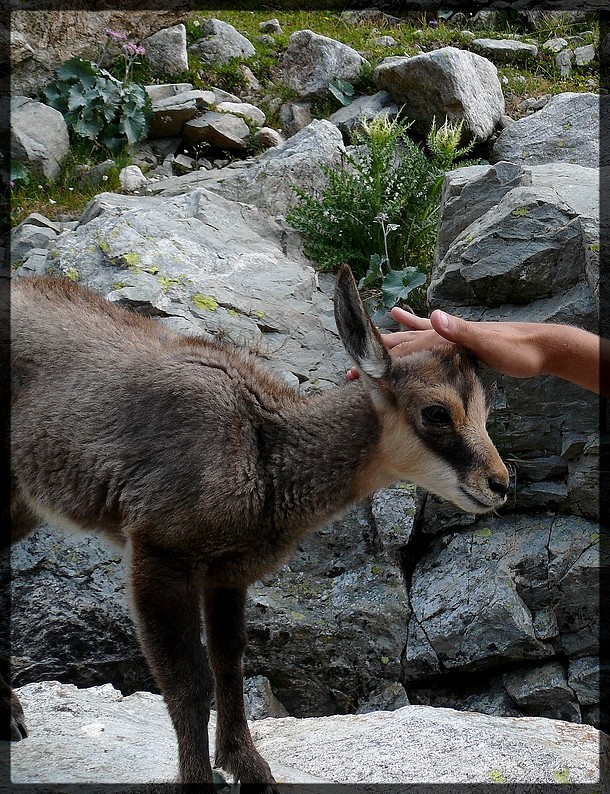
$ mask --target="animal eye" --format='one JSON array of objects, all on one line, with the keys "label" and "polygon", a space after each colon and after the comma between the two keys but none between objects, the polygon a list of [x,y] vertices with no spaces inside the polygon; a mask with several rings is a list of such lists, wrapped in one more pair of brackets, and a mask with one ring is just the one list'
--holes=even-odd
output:
[{"label": "animal eye", "polygon": [[422,409],[422,417],[425,422],[438,426],[443,425],[451,425],[451,415],[447,408],[441,405],[433,405]]}]

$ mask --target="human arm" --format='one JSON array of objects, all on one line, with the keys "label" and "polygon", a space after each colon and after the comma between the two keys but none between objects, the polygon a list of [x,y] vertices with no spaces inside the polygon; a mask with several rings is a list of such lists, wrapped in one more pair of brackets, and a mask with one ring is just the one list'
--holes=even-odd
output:
[{"label": "human arm", "polygon": [[[470,349],[480,360],[498,372],[519,378],[550,374],[572,382],[597,393],[609,395],[610,342],[586,331],[572,326],[548,323],[496,322],[470,322],[436,309],[428,319],[420,318],[397,307],[392,310],[392,318],[411,329],[383,336],[392,356],[400,356],[442,344],[459,343]],[[602,366],[603,370],[600,385],[600,370]]]}]

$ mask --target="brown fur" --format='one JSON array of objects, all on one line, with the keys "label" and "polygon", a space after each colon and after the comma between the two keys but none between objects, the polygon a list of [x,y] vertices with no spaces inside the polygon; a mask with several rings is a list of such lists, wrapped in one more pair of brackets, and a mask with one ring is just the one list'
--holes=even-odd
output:
[{"label": "brown fur", "polygon": [[[289,388],[246,351],[172,333],[154,320],[132,314],[69,282],[50,278],[21,279],[12,290],[12,407],[13,537],[18,540],[43,520],[99,532],[126,546],[132,604],[143,649],[167,704],[178,738],[182,783],[210,783],[212,775],[208,751],[207,727],[213,686],[218,710],[217,761],[243,783],[273,783],[269,767],[253,746],[245,718],[242,689],[242,658],[246,643],[244,608],[247,585],[279,566],[307,534],[381,486],[408,477],[476,513],[503,503],[507,474],[484,428],[488,408],[468,355],[458,350],[420,354],[392,363],[361,307],[349,270],[340,274],[336,305],[337,320],[344,344],[364,373],[361,382],[305,398]],[[448,406],[455,427],[429,427],[420,410],[436,402]],[[204,624],[207,632],[207,653],[199,638]]]}]

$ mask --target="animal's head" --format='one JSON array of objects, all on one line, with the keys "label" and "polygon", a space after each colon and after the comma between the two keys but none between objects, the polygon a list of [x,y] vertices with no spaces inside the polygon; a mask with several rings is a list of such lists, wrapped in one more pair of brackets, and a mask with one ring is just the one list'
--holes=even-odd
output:
[{"label": "animal's head", "polygon": [[344,345],[359,371],[382,421],[381,464],[398,479],[407,479],[452,502],[467,512],[484,513],[505,504],[509,483],[508,472],[486,430],[489,402],[483,386],[476,373],[476,359],[463,348],[449,345],[395,359],[390,356],[378,332],[365,312],[350,270],[345,264],[339,273],[335,297],[335,314],[338,330]]}]

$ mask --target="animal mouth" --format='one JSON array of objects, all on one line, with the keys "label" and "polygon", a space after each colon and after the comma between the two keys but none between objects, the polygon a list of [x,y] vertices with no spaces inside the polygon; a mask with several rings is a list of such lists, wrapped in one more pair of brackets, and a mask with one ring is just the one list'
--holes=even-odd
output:
[{"label": "animal mouth", "polygon": [[466,490],[462,485],[460,489],[465,496],[466,496],[468,500],[475,504],[477,507],[479,512],[488,512],[498,505],[494,502],[484,501],[479,498],[474,496],[470,491]]}]

